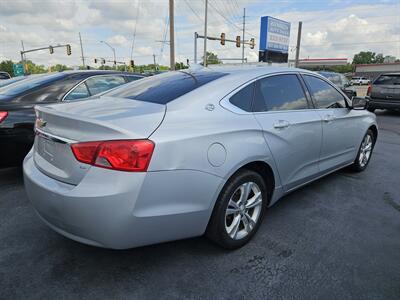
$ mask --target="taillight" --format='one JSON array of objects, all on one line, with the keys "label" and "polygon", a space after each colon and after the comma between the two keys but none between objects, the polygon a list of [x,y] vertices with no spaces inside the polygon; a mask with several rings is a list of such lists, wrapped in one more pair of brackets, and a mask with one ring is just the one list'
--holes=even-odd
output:
[{"label": "taillight", "polygon": [[105,141],[85,142],[73,144],[71,145],[72,151],[76,159],[81,162],[95,166],[117,170],[133,172],[146,172],[154,149],[154,143],[149,140],[116,140],[114,141]]},{"label": "taillight", "polygon": [[6,111],[0,111],[0,122],[1,124],[3,120],[8,116],[8,112]]},{"label": "taillight", "polygon": [[372,91],[372,85],[368,85],[367,94],[367,96],[370,96]]}]

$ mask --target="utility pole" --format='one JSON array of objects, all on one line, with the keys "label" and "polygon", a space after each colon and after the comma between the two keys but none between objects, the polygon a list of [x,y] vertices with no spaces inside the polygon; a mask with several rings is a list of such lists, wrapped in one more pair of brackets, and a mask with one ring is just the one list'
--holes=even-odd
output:
[{"label": "utility pole", "polygon": [[154,70],[157,71],[156,61],[155,54],[153,54],[153,60],[154,66]]},{"label": "utility pole", "polygon": [[297,68],[299,64],[299,60],[300,46],[301,37],[302,25],[302,21],[300,21],[298,25],[298,32],[297,41],[296,50],[295,63],[295,67]]},{"label": "utility pole", "polygon": [[[24,73],[24,75],[26,71],[25,68],[25,63],[26,57],[25,55],[21,53],[21,62],[23,66]],[[25,50],[23,40],[21,40],[22,51],[24,52]]]},{"label": "utility pole", "polygon": [[198,34],[196,31],[194,34],[194,64],[197,64],[197,42]]},{"label": "utility pole", "polygon": [[207,65],[207,16],[208,4],[208,0],[205,0],[205,11],[204,28],[204,49],[203,66],[206,67]]},{"label": "utility pole", "polygon": [[245,38],[245,7],[243,10],[243,24],[242,41],[243,41],[242,44],[242,62],[243,64],[245,60],[244,59],[245,43],[244,44]]},{"label": "utility pole", "polygon": [[85,65],[85,61],[84,57],[83,48],[81,36],[81,34],[79,31],[79,36],[81,51],[81,55],[83,67],[83,68],[87,67]]},{"label": "utility pole", "polygon": [[169,8],[170,36],[170,68],[171,70],[175,70],[175,52],[174,33],[174,0],[169,0]]}]

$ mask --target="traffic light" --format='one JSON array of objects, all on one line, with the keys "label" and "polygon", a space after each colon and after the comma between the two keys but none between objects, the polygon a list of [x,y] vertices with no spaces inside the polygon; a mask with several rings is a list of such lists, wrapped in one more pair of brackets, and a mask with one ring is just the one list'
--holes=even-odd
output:
[{"label": "traffic light", "polygon": [[241,37],[240,36],[236,36],[236,47],[240,47],[241,43]]},{"label": "traffic light", "polygon": [[67,55],[71,55],[71,46],[68,44],[66,45]]},{"label": "traffic light", "polygon": [[254,49],[255,45],[255,40],[256,39],[252,38],[250,40],[250,48],[253,49]]},{"label": "traffic light", "polygon": [[221,45],[225,45],[225,33],[221,33],[220,39],[221,37],[220,41]]},{"label": "traffic light", "polygon": [[101,60],[101,64],[105,65],[103,64],[105,64],[105,59],[103,57]]},{"label": "traffic light", "polygon": [[95,65],[96,63],[97,65],[98,60],[96,57],[94,60]]},{"label": "traffic light", "polygon": [[130,60],[129,66],[132,68],[134,68],[134,60]]},{"label": "traffic light", "polygon": [[53,54],[54,53],[54,49],[53,46],[49,46],[49,50],[50,54]]}]

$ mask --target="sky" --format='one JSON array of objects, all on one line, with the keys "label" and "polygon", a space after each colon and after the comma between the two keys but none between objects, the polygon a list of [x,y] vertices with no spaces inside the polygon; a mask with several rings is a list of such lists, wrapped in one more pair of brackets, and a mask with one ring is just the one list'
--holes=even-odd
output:
[{"label": "sky", "polygon": [[[101,41],[105,41],[115,48],[117,61],[128,62],[132,56],[136,64],[144,64],[153,63],[153,53],[158,64],[169,65],[169,46],[165,41],[169,42],[168,9],[168,0],[0,0],[0,61],[5,59],[20,60],[21,39],[26,49],[62,44],[70,44],[72,48],[72,55],[67,57],[65,48],[56,48],[54,54],[50,55],[48,50],[26,54],[27,59],[46,66],[59,63],[71,66],[82,65],[79,41],[79,32],[81,33],[86,63],[92,66],[99,66],[94,63],[95,58],[113,59],[113,51]],[[208,35],[218,37],[223,31],[227,38],[233,39],[242,32],[243,9],[246,9],[246,24],[245,39],[255,38],[256,46],[254,50],[246,48],[245,55],[249,61],[258,61],[258,48],[261,16],[270,16],[291,22],[289,57],[294,57],[299,20],[303,22],[300,58],[348,58],[350,62],[356,52],[363,51],[372,51],[400,58],[400,0],[349,1],[345,0],[285,0],[281,1],[259,0],[208,0]],[[194,32],[204,33],[204,0],[175,0],[175,37],[176,61],[193,61],[194,51]],[[224,47],[217,41],[207,41],[208,49],[222,58],[241,58],[241,49],[228,42]],[[198,39],[198,53],[202,53],[203,41]]]}]

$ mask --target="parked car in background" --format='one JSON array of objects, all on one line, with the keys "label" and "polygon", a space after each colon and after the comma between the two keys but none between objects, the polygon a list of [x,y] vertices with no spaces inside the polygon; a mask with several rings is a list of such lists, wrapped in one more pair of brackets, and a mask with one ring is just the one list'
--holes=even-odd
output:
[{"label": "parked car in background", "polygon": [[368,88],[367,92],[367,96],[369,99],[368,110],[372,112],[376,109],[387,109],[400,110],[400,72],[398,73],[389,73],[380,75]]},{"label": "parked car in background", "polygon": [[318,73],[328,79],[343,91],[349,98],[350,99],[357,96],[357,95],[356,91],[352,88],[350,83],[348,79],[342,74],[333,72],[323,71],[319,71]]},{"label": "parked car in background", "polygon": [[354,170],[363,171],[368,165],[378,133],[375,115],[365,110],[366,98],[353,98],[352,104],[339,88],[325,78],[313,72],[291,68],[260,67],[256,68],[223,68],[211,70],[182,70],[149,77],[106,93],[96,100],[37,107],[36,135],[34,147],[24,160],[24,181],[28,197],[44,222],[56,231],[76,241],[108,248],[126,248],[202,235],[204,233],[215,242],[228,249],[240,248],[251,239],[261,224],[266,208],[291,191],[340,168],[351,165]]},{"label": "parked car in background", "polygon": [[0,80],[6,80],[11,78],[10,74],[6,72],[2,71],[0,71]]},{"label": "parked car in background", "polygon": [[47,74],[35,76],[25,80],[11,84],[0,89],[0,154],[2,158],[0,162],[0,167],[16,165],[21,162],[24,157],[32,146],[34,138],[34,133],[33,129],[35,120],[34,105],[40,105],[61,102],[69,102],[92,96],[126,83],[135,80],[142,78],[143,76],[126,72],[100,71],[71,71]]},{"label": "parked car in background", "polygon": [[370,84],[371,81],[368,79],[364,77],[352,77],[351,81],[349,82],[353,85],[366,85]]},{"label": "parked car in background", "polygon": [[12,77],[11,79],[1,80],[0,83],[0,89],[6,86],[13,84],[15,84],[24,80],[30,80],[35,79],[41,76],[45,76],[49,74],[46,73],[41,73],[43,74],[35,74],[22,76]]}]

